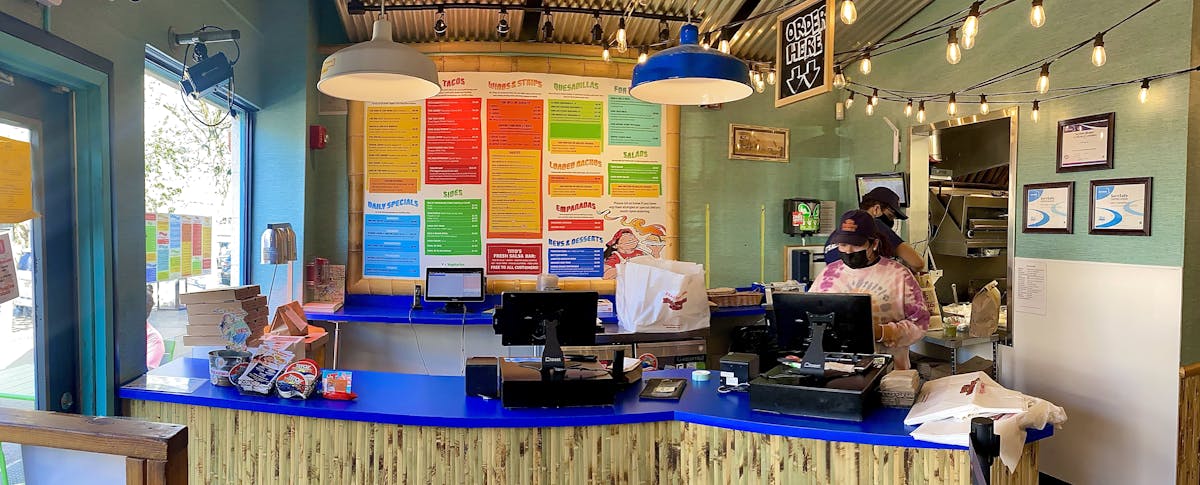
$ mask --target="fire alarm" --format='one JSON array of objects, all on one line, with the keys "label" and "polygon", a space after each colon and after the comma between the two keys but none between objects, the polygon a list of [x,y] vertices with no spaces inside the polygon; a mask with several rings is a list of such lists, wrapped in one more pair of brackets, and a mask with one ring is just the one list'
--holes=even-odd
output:
[{"label": "fire alarm", "polygon": [[326,146],[328,139],[326,128],[320,125],[310,125],[309,130],[309,143],[310,149],[322,149]]}]

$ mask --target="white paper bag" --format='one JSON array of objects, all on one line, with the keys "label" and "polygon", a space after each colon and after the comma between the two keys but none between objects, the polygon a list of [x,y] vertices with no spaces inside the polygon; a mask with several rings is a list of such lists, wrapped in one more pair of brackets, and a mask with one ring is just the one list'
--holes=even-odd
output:
[{"label": "white paper bag", "polygon": [[710,320],[703,266],[696,263],[662,260],[647,256],[639,256],[619,264],[616,280],[616,307],[620,332],[682,332],[709,327]]}]

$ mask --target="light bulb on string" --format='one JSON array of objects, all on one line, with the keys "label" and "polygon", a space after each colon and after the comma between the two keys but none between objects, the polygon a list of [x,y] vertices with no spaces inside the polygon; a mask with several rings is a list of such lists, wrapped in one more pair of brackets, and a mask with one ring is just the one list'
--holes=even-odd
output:
[{"label": "light bulb on string", "polygon": [[1039,93],[1044,94],[1048,92],[1050,84],[1049,71],[1050,66],[1049,62],[1042,65],[1036,88]]},{"label": "light bulb on string", "polygon": [[595,22],[591,30],[592,40],[594,42],[601,42],[603,38],[603,29],[601,25],[600,15],[597,11],[594,15]]},{"label": "light bulb on string", "polygon": [[639,50],[639,55],[637,59],[637,64],[644,64],[648,58],[649,48],[648,46],[642,46]]},{"label": "light bulb on string", "polygon": [[666,19],[661,19],[659,24],[660,28],[659,35],[659,41],[662,42],[669,40],[670,36],[670,30]]},{"label": "light bulb on string", "polygon": [[873,107],[874,106],[878,105],[879,99],[878,92],[880,91],[876,88],[875,90],[874,88],[870,99],[870,103]]},{"label": "light bulb on string", "polygon": [[977,0],[971,4],[968,15],[963,24],[962,30],[965,37],[974,37],[978,34],[979,28],[980,7],[983,2]]},{"label": "light bulb on string", "polygon": [[841,5],[840,12],[840,17],[843,23],[850,25],[856,22],[858,15],[857,10],[853,0],[844,0]]},{"label": "light bulb on string", "polygon": [[608,45],[603,46],[602,55],[602,59],[606,62],[611,62],[611,57],[610,50]]},{"label": "light bulb on string", "polygon": [[711,33],[705,33],[703,40],[701,44],[704,49],[710,49],[711,47]]},{"label": "light bulb on string", "polygon": [[867,103],[865,107],[865,111],[868,116],[872,116],[874,113],[874,105],[870,103]]},{"label": "light bulb on string", "polygon": [[833,87],[840,89],[846,87],[847,81],[840,66],[836,65],[834,67],[834,72]]},{"label": "light bulb on string", "polygon": [[963,50],[968,50],[972,49],[975,45],[975,36],[968,36],[964,35],[961,40],[960,44]]},{"label": "light bulb on string", "polygon": [[950,93],[948,102],[947,107],[947,114],[950,116],[956,116],[958,111],[957,110],[956,96],[955,93]]},{"label": "light bulb on string", "polygon": [[1150,79],[1143,79],[1139,91],[1138,97],[1139,101],[1143,104],[1147,102],[1149,94],[1150,83]]},{"label": "light bulb on string", "polygon": [[910,98],[904,108],[904,113],[906,117],[911,117],[911,116],[913,112],[913,102]]},{"label": "light bulb on string", "polygon": [[759,93],[764,93],[766,85],[765,80],[763,76],[759,75],[754,82],[755,86],[755,90]]},{"label": "light bulb on string", "polygon": [[925,101],[920,101],[918,107],[917,115],[916,116],[916,121],[919,123],[923,123],[926,119]]},{"label": "light bulb on string", "polygon": [[752,83],[756,84],[762,81],[762,73],[756,69],[750,71]]},{"label": "light bulb on string", "polygon": [[502,7],[499,12],[499,18],[496,29],[497,33],[500,37],[507,37],[510,31],[510,26],[508,20],[508,13],[507,9]]},{"label": "light bulb on string", "polygon": [[719,43],[719,49],[722,53],[729,54],[730,52],[730,43],[728,39],[722,38]]},{"label": "light bulb on string", "polygon": [[1032,0],[1032,5],[1029,18],[1030,24],[1035,28],[1040,28],[1046,23],[1046,16],[1043,4],[1043,0]]},{"label": "light bulb on string", "polygon": [[848,97],[845,102],[845,107],[848,109],[853,106],[855,93],[854,91],[850,91]]},{"label": "light bulb on string", "polygon": [[859,64],[860,72],[865,75],[869,75],[872,70],[872,64],[870,51],[865,51]]},{"label": "light bulb on string", "polygon": [[628,49],[626,24],[626,20],[623,15],[619,20],[618,28],[616,36],[617,46],[618,52],[624,53]]},{"label": "light bulb on string", "polygon": [[776,70],[772,67],[767,74],[766,80],[769,85],[776,85],[777,81],[777,75]]},{"label": "light bulb on string", "polygon": [[543,40],[548,41],[552,39],[553,35],[555,29],[553,23],[553,14],[549,9],[545,9],[543,13],[543,18],[545,18],[545,21],[542,27],[543,35]]},{"label": "light bulb on string", "polygon": [[961,51],[958,40],[957,29],[953,27],[950,27],[948,34],[946,54],[945,58],[949,64],[954,65],[960,62],[961,58]]},{"label": "light bulb on string", "polygon": [[1032,110],[1030,115],[1033,122],[1037,123],[1040,118],[1040,104],[1038,100],[1033,101]]},{"label": "light bulb on string", "polygon": [[987,115],[990,111],[990,106],[987,100],[986,95],[980,95],[979,110],[980,114]]},{"label": "light bulb on string", "polygon": [[1104,66],[1107,60],[1106,51],[1104,46],[1103,33],[1098,33],[1095,38],[1091,57],[1091,61],[1094,66],[1099,67]]}]

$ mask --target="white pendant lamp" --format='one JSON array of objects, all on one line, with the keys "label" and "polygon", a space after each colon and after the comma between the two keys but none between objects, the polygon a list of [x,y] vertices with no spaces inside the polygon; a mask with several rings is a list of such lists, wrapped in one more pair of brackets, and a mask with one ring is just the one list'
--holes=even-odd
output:
[{"label": "white pendant lamp", "polygon": [[422,100],[439,94],[441,89],[435,64],[431,59],[411,47],[392,41],[392,24],[380,17],[374,22],[372,39],[341,49],[327,58],[322,65],[320,79],[317,85],[319,91],[333,97],[351,100],[373,102],[401,102]]}]

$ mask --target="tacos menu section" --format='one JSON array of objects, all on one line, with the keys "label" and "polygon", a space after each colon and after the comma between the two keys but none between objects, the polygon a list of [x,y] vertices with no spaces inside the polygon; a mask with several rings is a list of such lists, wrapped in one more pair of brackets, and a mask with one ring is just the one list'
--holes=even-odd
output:
[{"label": "tacos menu section", "polygon": [[667,233],[668,212],[663,180],[666,157],[663,108],[628,97],[628,80],[522,73],[440,72],[443,89],[441,95],[416,103],[369,103],[365,109],[364,276],[370,278],[420,278],[429,267],[483,267],[491,279],[516,279],[546,273],[578,278],[602,278],[611,264],[640,255],[660,256]]}]

